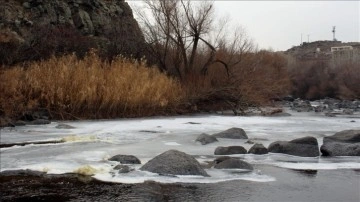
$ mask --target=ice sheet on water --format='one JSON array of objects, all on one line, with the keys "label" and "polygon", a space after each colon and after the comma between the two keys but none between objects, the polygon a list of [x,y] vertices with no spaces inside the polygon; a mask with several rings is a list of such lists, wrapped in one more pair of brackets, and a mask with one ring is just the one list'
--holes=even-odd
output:
[{"label": "ice sheet on water", "polygon": [[[244,143],[247,140],[233,140],[221,139],[217,142],[206,145],[200,145],[195,142],[196,137],[202,133],[211,134],[234,127],[243,128],[254,142],[269,145],[272,141],[283,140],[290,140],[309,135],[317,138],[321,145],[322,137],[333,134],[338,131],[350,129],[360,129],[357,123],[351,123],[348,118],[340,117],[329,118],[311,113],[300,113],[292,112],[294,116],[286,117],[253,117],[209,116],[175,117],[139,119],[129,119],[105,121],[84,121],[68,122],[74,129],[65,130],[55,128],[58,123],[54,122],[50,125],[38,126],[24,126],[13,129],[1,129],[1,143],[32,141],[59,140],[64,139],[68,142],[57,144],[17,146],[0,149],[1,161],[0,170],[31,169],[53,173],[61,173],[85,171],[94,172],[95,177],[104,180],[110,180],[122,182],[153,180],[164,182],[197,182],[206,183],[237,179],[257,181],[270,180],[271,176],[261,175],[257,173],[239,174],[214,170],[206,170],[212,177],[208,178],[196,177],[184,177],[172,178],[156,175],[150,175],[137,171],[129,175],[111,174],[114,163],[106,160],[114,155],[121,154],[135,155],[144,163],[163,152],[172,149],[176,149],[195,156],[200,162],[213,161],[216,157],[212,154],[217,146],[225,146],[240,145],[248,149],[253,145]],[[307,158],[276,154],[271,154],[258,156],[249,154],[233,156],[241,158],[255,166],[268,165],[292,169],[360,169],[359,157],[321,158]],[[128,177],[135,174],[140,176]]]}]

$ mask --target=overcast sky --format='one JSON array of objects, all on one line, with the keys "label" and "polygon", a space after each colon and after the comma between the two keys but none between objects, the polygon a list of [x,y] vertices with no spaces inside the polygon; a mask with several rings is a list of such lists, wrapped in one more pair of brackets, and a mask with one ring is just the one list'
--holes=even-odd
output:
[{"label": "overcast sky", "polygon": [[[308,41],[309,34],[309,41],[326,40],[332,40],[332,27],[336,25],[336,38],[341,41],[346,42],[360,42],[360,1],[227,1],[219,0],[215,2],[215,8],[217,17],[228,16],[234,24],[239,24],[245,28],[248,34],[259,46],[259,48],[271,48],[276,51],[285,50],[301,43],[301,33],[303,36],[303,41]],[[129,1],[130,5],[138,3],[140,1]]]}]

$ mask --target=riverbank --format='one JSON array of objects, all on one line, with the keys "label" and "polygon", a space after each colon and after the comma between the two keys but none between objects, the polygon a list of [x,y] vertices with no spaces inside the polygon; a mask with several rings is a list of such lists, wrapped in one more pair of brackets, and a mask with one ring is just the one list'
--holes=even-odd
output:
[{"label": "riverbank", "polygon": [[252,201],[256,202],[285,201],[302,201],[313,202],[338,201],[357,202],[360,198],[358,191],[360,187],[359,181],[360,175],[360,170],[292,170],[281,168],[265,166],[256,167],[263,172],[275,177],[278,180],[271,182],[259,183],[239,180],[212,184],[201,184],[197,183],[187,184],[180,183],[170,184],[156,183],[151,181],[139,184],[128,184],[108,183],[75,175],[20,175],[15,173],[11,175],[0,174],[0,181],[1,197],[2,201],[95,201],[152,201],[156,202],[169,201],[207,201],[211,202],[220,201],[228,202],[233,201]]}]

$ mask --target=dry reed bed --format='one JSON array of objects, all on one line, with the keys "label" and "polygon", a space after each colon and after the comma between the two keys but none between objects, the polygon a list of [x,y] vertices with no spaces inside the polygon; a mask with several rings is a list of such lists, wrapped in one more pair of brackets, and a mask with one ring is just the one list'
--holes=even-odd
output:
[{"label": "dry reed bed", "polygon": [[12,117],[21,115],[21,113],[38,109],[45,109],[49,111],[54,118],[70,119],[75,118],[102,118],[125,117],[146,116],[164,113],[178,104],[183,97],[183,92],[179,82],[161,73],[155,68],[148,68],[143,61],[131,60],[119,57],[110,63],[102,61],[95,53],[90,53],[83,59],[79,59],[74,55],[69,55],[57,58],[53,57],[48,60],[39,62],[32,63],[27,67],[17,66],[10,69],[2,70],[0,74],[0,107],[1,113],[7,117]]}]

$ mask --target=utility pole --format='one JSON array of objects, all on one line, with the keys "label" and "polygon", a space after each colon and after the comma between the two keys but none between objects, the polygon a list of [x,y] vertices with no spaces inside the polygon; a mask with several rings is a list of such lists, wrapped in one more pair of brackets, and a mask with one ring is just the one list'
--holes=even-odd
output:
[{"label": "utility pole", "polygon": [[335,37],[336,30],[336,26],[333,26],[332,33],[333,31],[333,41],[337,41]]},{"label": "utility pole", "polygon": [[309,37],[310,35],[309,34],[307,35],[308,39],[308,44],[309,42]]},{"label": "utility pole", "polygon": [[303,40],[303,33],[301,33],[301,44],[300,45],[304,44],[303,43],[302,40],[303,42],[302,38]]}]

